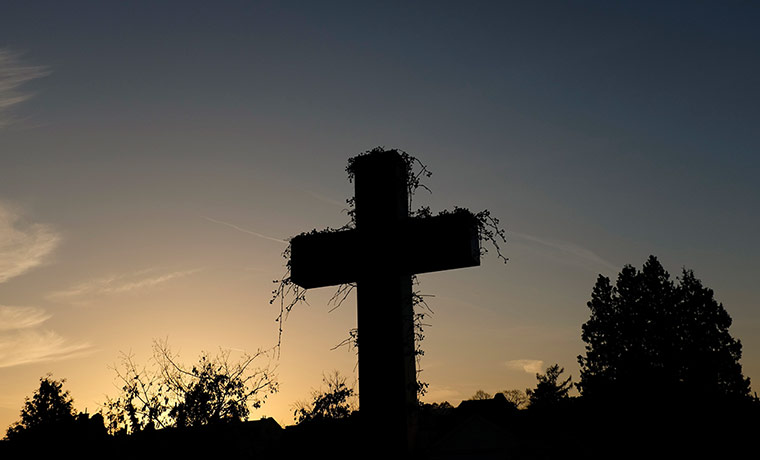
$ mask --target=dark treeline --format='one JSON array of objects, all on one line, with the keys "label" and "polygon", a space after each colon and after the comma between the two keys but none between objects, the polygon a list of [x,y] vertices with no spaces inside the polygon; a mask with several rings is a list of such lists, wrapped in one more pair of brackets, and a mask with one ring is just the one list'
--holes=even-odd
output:
[{"label": "dark treeline", "polygon": [[[590,318],[581,328],[586,353],[578,358],[581,372],[577,383],[556,363],[537,375],[534,389],[508,390],[491,395],[481,390],[455,408],[447,402],[420,405],[416,414],[413,458],[731,458],[753,449],[760,426],[760,402],[740,368],[741,343],[728,333],[732,318],[689,269],[673,280],[655,257],[650,257],[640,270],[626,265],[614,282],[600,275],[589,300]],[[127,356],[119,374],[124,384],[121,394],[105,404],[102,412],[92,415],[75,413],[71,396],[63,388],[64,381],[43,376],[38,390],[26,400],[18,422],[10,428],[0,446],[0,458],[39,458],[66,452],[78,457],[145,458],[301,457],[324,453],[340,456],[359,452],[361,417],[354,404],[354,392],[337,373],[325,377],[325,387],[312,393],[310,401],[297,403],[294,414],[297,424],[283,429],[272,418],[248,423],[248,406],[257,406],[278,387],[266,369],[252,367],[253,357],[248,356],[240,363],[230,363],[227,355],[203,355],[197,364],[187,368],[178,363],[166,346],[156,345],[158,369],[153,374],[135,366]],[[574,386],[580,395],[570,396]]]}]

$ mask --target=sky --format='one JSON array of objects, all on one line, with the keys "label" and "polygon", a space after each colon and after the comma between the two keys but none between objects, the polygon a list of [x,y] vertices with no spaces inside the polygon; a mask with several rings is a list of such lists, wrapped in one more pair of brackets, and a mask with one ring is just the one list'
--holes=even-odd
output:
[{"label": "sky", "polygon": [[[433,173],[413,203],[437,211],[457,206],[490,211],[506,229],[505,264],[489,251],[480,267],[420,275],[420,292],[429,295],[420,379],[430,385],[424,400],[457,403],[481,389],[490,393],[536,386],[535,373],[557,362],[577,382],[582,324],[588,319],[591,290],[599,274],[613,278],[626,263],[639,267],[653,253],[674,278],[685,267],[693,270],[733,318],[732,335],[743,343],[742,367],[757,392],[760,373],[759,269],[760,141],[756,128],[760,123],[760,7],[751,2],[535,2],[247,2],[33,1],[3,2],[0,15],[0,430],[12,423],[45,374],[64,379],[78,410],[93,413],[118,392],[115,370],[123,353],[148,364],[154,340],[164,340],[189,364],[203,351],[230,350],[232,358],[274,347],[278,341],[277,307],[269,304],[275,280],[284,275],[286,239],[304,231],[347,223],[345,200],[354,193],[344,171],[348,158],[378,146],[401,149],[419,158]],[[291,425],[294,404],[319,388],[323,374],[336,370],[356,383],[356,351],[336,347],[356,324],[355,296],[333,311],[330,288],[315,289],[286,319],[280,350],[257,359],[258,365],[274,367],[280,387],[251,418],[270,416]]]}]

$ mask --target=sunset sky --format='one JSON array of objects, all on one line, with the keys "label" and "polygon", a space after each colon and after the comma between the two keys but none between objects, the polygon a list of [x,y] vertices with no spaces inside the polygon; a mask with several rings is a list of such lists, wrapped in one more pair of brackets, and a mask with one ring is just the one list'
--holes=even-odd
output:
[{"label": "sunset sky", "polygon": [[[708,286],[733,318],[732,335],[743,342],[743,369],[757,392],[760,384],[760,212],[760,8],[754,2],[484,2],[34,1],[5,1],[0,8],[0,428],[3,434],[45,374],[64,379],[79,411],[97,412],[107,396],[117,395],[114,367],[122,351],[147,364],[154,339],[164,339],[190,364],[204,350],[231,349],[233,357],[277,345],[277,308],[269,303],[274,280],[284,275],[286,239],[305,230],[346,224],[345,199],[354,194],[345,172],[347,158],[377,146],[402,149],[419,158],[434,173],[414,201],[438,211],[456,206],[489,210],[507,229],[506,265],[489,252],[480,267],[420,275],[420,288],[435,313],[427,318],[421,379],[430,385],[425,400],[457,403],[480,389],[490,392],[535,386],[535,373],[556,362],[577,382],[582,324],[590,317],[586,303],[599,273],[614,278],[625,263],[640,266],[653,253],[674,277],[687,266]],[[309,305],[298,306],[286,320],[280,353],[259,364],[275,366],[280,388],[252,417],[274,416],[281,425],[292,424],[293,405],[320,385],[322,374],[335,370],[356,381],[355,350],[333,349],[356,323],[355,297],[333,312],[327,304],[332,288],[309,291]]]}]

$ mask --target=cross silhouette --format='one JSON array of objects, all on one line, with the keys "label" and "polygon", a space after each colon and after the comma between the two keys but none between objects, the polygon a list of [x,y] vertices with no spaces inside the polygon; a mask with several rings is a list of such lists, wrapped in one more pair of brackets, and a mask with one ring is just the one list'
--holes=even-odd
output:
[{"label": "cross silhouette", "polygon": [[397,150],[376,150],[356,157],[353,166],[355,186],[355,228],[336,232],[318,232],[296,236],[291,241],[291,281],[305,289],[356,282],[357,288],[360,416],[366,432],[371,433],[373,444],[391,451],[407,450],[413,442],[417,396],[415,356],[412,275],[480,265],[480,251],[477,219],[468,212],[458,212],[432,217],[409,217],[410,166]]}]

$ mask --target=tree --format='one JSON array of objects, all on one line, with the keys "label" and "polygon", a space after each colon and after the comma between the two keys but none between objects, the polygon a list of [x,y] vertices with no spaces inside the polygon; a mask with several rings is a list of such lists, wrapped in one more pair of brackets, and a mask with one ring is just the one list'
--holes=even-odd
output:
[{"label": "tree", "polygon": [[578,357],[581,368],[581,380],[578,386],[584,396],[619,395],[668,398],[678,395],[698,395],[702,398],[749,397],[749,380],[743,376],[739,361],[741,357],[741,343],[729,334],[731,319],[723,306],[714,299],[712,290],[704,287],[691,270],[684,269],[676,284],[655,257],[651,255],[640,271],[629,265],[624,266],[613,287],[609,279],[600,275],[593,289],[591,300],[587,304],[591,312],[590,319],[582,327],[582,338],[585,343],[586,355]]},{"label": "tree", "polygon": [[213,357],[204,351],[195,365],[189,368],[179,362],[166,343],[154,342],[153,368],[138,368],[131,355],[123,355],[121,369],[115,369],[122,386],[120,395],[115,399],[109,399],[105,405],[110,433],[130,433],[148,429],[170,427],[191,427],[247,420],[251,408],[259,408],[268,395],[277,391],[277,384],[268,368],[253,368],[253,361],[266,354],[260,351],[252,355],[244,354],[239,361],[231,361],[229,350],[222,350]]},{"label": "tree", "polygon": [[27,397],[20,414],[21,419],[8,428],[6,435],[8,439],[13,440],[32,432],[53,429],[60,426],[73,423],[75,419],[75,414],[73,406],[73,400],[68,392],[62,389],[65,379],[57,380],[53,379],[51,374],[40,378],[40,387],[33,395],[31,399]]},{"label": "tree", "polygon": [[517,409],[523,409],[527,407],[529,402],[528,395],[524,391],[517,389],[513,389],[509,390],[506,390],[502,392],[508,402],[512,404]]},{"label": "tree", "polygon": [[492,399],[492,395],[488,393],[483,390],[477,390],[474,395],[469,398],[471,400],[488,400]]},{"label": "tree", "polygon": [[535,389],[530,389],[526,390],[529,401],[529,408],[540,408],[553,407],[564,401],[569,399],[569,391],[572,387],[571,381],[572,377],[569,377],[564,381],[560,383],[559,379],[560,375],[564,372],[564,368],[560,368],[558,364],[554,364],[546,369],[546,374],[537,373],[536,376],[538,383]]},{"label": "tree", "polygon": [[353,401],[352,400],[355,395],[354,389],[348,387],[346,383],[346,378],[341,376],[337,370],[327,376],[323,376],[323,383],[328,388],[325,390],[318,390],[312,391],[312,400],[309,404],[300,402],[296,403],[294,413],[294,417],[298,423],[313,421],[318,421],[332,419],[339,419],[348,417],[354,409]]}]

